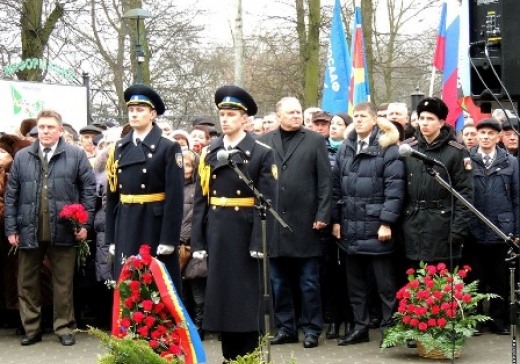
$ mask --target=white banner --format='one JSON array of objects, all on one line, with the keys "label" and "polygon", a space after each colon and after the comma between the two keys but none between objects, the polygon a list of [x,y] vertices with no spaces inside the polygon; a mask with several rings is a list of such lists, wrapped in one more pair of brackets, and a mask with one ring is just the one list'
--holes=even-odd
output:
[{"label": "white banner", "polygon": [[18,130],[22,120],[29,118],[35,118],[39,111],[43,109],[53,109],[62,115],[63,121],[72,125],[77,131],[87,124],[87,89],[83,86],[73,86],[31,82],[15,81],[0,81],[0,113],[1,117],[0,122],[0,131],[8,133]]}]

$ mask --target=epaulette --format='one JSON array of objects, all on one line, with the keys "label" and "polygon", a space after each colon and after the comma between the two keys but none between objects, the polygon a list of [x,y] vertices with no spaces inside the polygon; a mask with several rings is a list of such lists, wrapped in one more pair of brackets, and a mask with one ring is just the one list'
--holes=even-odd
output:
[{"label": "epaulette", "polygon": [[402,141],[402,144],[407,144],[411,146],[417,145],[418,141],[415,137],[411,137],[411,138],[406,139]]},{"label": "epaulette", "polygon": [[255,140],[255,144],[256,143],[266,148],[271,149],[271,147],[269,145],[265,144],[264,143],[257,140]]},{"label": "epaulette", "polygon": [[452,140],[451,140],[447,143],[450,145],[460,150],[466,149],[465,148],[465,146],[461,144],[456,141]]}]

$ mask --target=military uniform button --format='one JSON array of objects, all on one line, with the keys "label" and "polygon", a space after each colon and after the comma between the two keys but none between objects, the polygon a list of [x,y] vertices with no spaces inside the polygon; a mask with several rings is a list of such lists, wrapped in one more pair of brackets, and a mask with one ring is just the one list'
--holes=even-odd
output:
[{"label": "military uniform button", "polygon": [[143,173],[147,173],[147,169],[145,167],[142,171]]},{"label": "military uniform button", "polygon": [[141,184],[141,188],[144,189],[146,187],[145,184]]},{"label": "military uniform button", "polygon": [[119,184],[119,188],[122,188],[123,187],[122,184]]},{"label": "military uniform button", "polygon": [[152,153],[148,153],[148,158],[152,158],[153,154],[152,156]]},{"label": "military uniform button", "polygon": [[216,210],[216,206],[214,204],[212,207],[213,210]]},{"label": "military uniform button", "polygon": [[237,206],[236,205],[234,209],[236,210],[234,211],[239,211],[239,207]]},{"label": "military uniform button", "polygon": [[122,169],[118,169],[118,173],[122,173]]},{"label": "military uniform button", "polygon": [[241,191],[239,190],[237,190],[236,193],[237,195],[241,195]]},{"label": "military uniform button", "polygon": [[212,175],[212,179],[216,179],[216,175],[214,175],[216,174]]},{"label": "military uniform button", "polygon": [[217,193],[218,192],[214,190],[213,193],[213,195],[216,195]]},{"label": "military uniform button", "polygon": [[283,165],[282,168],[283,170],[287,169],[287,165]]},{"label": "military uniform button", "polygon": [[152,148],[150,149],[155,149],[155,145],[152,144],[150,147]]}]

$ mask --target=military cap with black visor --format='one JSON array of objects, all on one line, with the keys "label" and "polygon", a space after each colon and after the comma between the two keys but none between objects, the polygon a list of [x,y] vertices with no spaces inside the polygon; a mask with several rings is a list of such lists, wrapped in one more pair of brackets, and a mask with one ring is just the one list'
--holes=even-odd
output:
[{"label": "military cap with black visor", "polygon": [[215,96],[215,103],[219,109],[228,109],[243,110],[247,115],[252,116],[256,114],[258,110],[257,105],[253,98],[248,92],[241,88],[237,86],[233,85],[226,85],[221,87],[216,91]]},{"label": "military cap with black visor", "polygon": [[148,105],[157,112],[157,115],[162,115],[165,111],[165,105],[163,101],[159,95],[155,90],[148,86],[143,84],[134,84],[126,89],[124,92],[124,99],[127,106],[134,105]]}]

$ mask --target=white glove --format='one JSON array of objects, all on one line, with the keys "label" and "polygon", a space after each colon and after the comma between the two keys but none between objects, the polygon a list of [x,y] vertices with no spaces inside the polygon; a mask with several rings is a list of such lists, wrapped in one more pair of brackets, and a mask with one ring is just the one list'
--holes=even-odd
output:
[{"label": "white glove", "polygon": [[169,255],[173,253],[175,249],[175,246],[173,245],[169,245],[159,244],[156,251],[157,255]]},{"label": "white glove", "polygon": [[115,244],[110,244],[109,247],[109,254],[113,256],[115,256]]},{"label": "white glove", "polygon": [[264,258],[264,254],[261,252],[254,251],[250,251],[250,256],[253,258],[259,259],[263,259]]},{"label": "white glove", "polygon": [[201,260],[208,256],[207,252],[204,250],[200,250],[202,251],[196,251],[192,253],[192,256],[194,259]]}]

